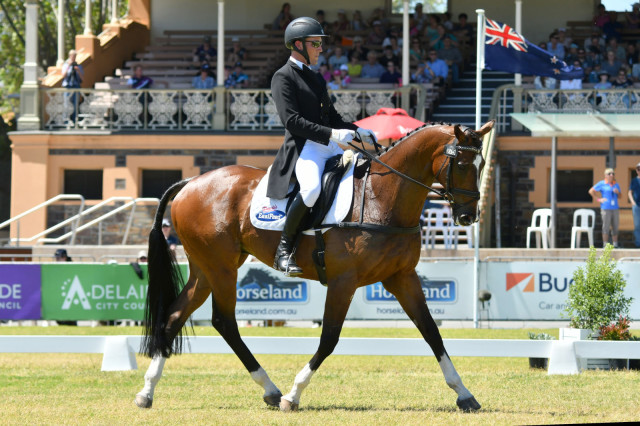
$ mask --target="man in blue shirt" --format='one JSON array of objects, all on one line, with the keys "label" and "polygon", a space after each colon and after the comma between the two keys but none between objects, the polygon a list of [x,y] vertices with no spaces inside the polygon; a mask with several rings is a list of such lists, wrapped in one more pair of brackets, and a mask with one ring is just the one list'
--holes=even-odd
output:
[{"label": "man in blue shirt", "polygon": [[379,79],[385,71],[385,67],[380,64],[377,59],[377,55],[375,51],[370,51],[367,55],[368,62],[362,66],[362,70],[361,75],[362,78],[374,78]]},{"label": "man in blue shirt", "polygon": [[[603,234],[603,244],[606,245],[609,241],[609,231],[611,231],[612,238],[614,247],[618,247],[619,210],[618,199],[621,193],[619,184],[615,180],[615,172],[610,168],[605,169],[605,179],[595,184],[588,192],[593,197],[600,203],[603,226],[602,232]],[[596,192],[600,192],[602,197],[596,197]]]},{"label": "man in blue shirt", "polygon": [[430,49],[428,53],[428,59],[425,65],[424,74],[427,80],[432,82],[437,85],[443,85],[447,79],[448,73],[448,66],[444,60],[438,58],[436,49]]},{"label": "man in blue shirt", "polygon": [[628,198],[632,205],[632,209],[634,224],[634,243],[636,248],[640,248],[640,162],[636,166],[636,170],[637,176],[632,179],[628,193]]}]

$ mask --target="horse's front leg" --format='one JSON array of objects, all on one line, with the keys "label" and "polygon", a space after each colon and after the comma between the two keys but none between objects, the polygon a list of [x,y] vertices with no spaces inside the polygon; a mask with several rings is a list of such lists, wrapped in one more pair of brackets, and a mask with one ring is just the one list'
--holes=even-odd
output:
[{"label": "horse's front leg", "polygon": [[480,405],[464,385],[445,349],[439,330],[428,309],[420,280],[414,269],[398,273],[383,281],[384,288],[395,296],[409,317],[417,327],[435,355],[446,380],[447,385],[457,393],[458,397],[456,402],[459,408],[464,411],[474,411],[480,409]]},{"label": "horse's front leg", "polygon": [[[287,395],[283,396],[280,402],[280,409],[285,412],[296,411],[299,406],[300,396],[309,383],[312,376],[323,362],[333,351],[338,342],[341,330],[352,298],[355,291],[355,287],[348,287],[339,285],[330,281],[328,286],[323,319],[323,327],[318,349],[308,364],[296,375],[292,389]],[[355,282],[354,278],[351,282]]]}]

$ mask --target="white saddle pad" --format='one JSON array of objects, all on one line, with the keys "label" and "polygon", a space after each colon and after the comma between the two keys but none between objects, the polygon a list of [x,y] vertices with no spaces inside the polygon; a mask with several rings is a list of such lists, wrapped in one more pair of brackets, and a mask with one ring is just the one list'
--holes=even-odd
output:
[{"label": "white saddle pad", "polygon": [[[250,209],[251,224],[259,229],[282,231],[285,223],[286,213],[287,199],[276,200],[266,196],[269,172],[267,172],[258,185],[254,193]],[[353,194],[353,173],[358,156],[354,156],[354,160],[347,171],[343,176],[340,182],[337,194],[330,209],[323,220],[321,224],[338,224],[345,218],[349,211]],[[303,233],[312,235],[314,231],[308,230]],[[291,191],[293,186],[288,189]]]}]

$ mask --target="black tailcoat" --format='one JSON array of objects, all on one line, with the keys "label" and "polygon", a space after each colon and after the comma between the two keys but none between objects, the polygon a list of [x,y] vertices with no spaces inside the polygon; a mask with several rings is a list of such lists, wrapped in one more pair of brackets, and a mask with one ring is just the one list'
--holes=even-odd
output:
[{"label": "black tailcoat", "polygon": [[272,79],[271,86],[272,95],[280,118],[285,127],[285,138],[284,143],[279,150],[270,171],[267,192],[268,197],[276,199],[282,199],[286,197],[289,184],[294,173],[296,163],[307,139],[327,145],[333,128],[357,130],[356,125],[344,121],[335,109],[328,95],[325,81],[321,75],[305,67],[304,71],[289,59],[286,64],[275,73]]}]

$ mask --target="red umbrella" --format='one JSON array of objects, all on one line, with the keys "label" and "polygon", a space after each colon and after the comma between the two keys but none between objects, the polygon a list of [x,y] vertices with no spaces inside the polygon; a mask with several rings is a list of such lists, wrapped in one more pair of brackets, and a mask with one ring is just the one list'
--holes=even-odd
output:
[{"label": "red umbrella", "polygon": [[398,139],[404,136],[411,131],[426,124],[409,116],[406,111],[401,108],[380,108],[376,114],[355,122],[357,126],[374,131],[378,139],[388,139],[386,138]]}]

